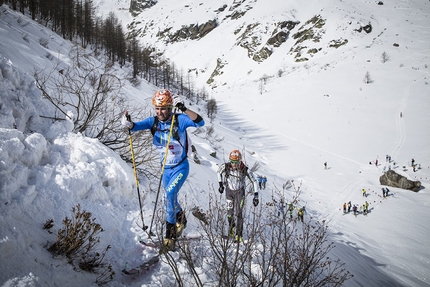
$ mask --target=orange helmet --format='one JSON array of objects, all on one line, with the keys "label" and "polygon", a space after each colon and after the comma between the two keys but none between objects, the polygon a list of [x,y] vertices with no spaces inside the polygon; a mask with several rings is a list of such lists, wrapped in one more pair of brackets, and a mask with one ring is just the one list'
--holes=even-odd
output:
[{"label": "orange helmet", "polygon": [[242,158],[242,156],[239,150],[235,150],[231,151],[231,152],[229,156],[229,160],[233,162],[240,162]]},{"label": "orange helmet", "polygon": [[152,99],[152,104],[157,107],[169,107],[173,106],[173,101],[172,96],[169,90],[165,89],[161,89],[163,90],[158,90],[154,95]]}]

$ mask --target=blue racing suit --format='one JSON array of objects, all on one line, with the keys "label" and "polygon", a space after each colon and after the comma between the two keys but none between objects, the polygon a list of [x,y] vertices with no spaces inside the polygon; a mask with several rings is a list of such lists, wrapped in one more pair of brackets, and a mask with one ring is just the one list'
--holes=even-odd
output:
[{"label": "blue racing suit", "polygon": [[[172,134],[177,132],[173,130],[177,128],[178,140],[171,136],[162,181],[162,183],[166,192],[166,221],[171,224],[175,224],[177,219],[176,216],[181,210],[178,200],[178,193],[185,181],[189,173],[189,163],[187,159],[187,140],[186,129],[189,127],[200,127],[204,125],[204,121],[199,115],[195,122],[186,115],[184,114],[177,114],[175,117],[175,121],[177,121],[178,125],[174,124]],[[161,165],[163,165],[171,124],[172,123],[171,118],[165,122],[159,121],[153,139],[153,143],[160,154]],[[132,131],[151,129],[154,123],[154,117],[149,117],[139,122],[135,122]]]}]

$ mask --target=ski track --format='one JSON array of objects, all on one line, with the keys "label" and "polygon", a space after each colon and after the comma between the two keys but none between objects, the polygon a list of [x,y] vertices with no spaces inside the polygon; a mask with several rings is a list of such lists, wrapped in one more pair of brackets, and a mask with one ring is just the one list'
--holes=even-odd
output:
[{"label": "ski track", "polygon": [[395,142],[389,153],[394,159],[397,153],[403,145],[405,138],[405,127],[403,119],[403,117],[400,117],[400,113],[404,112],[407,106],[409,94],[409,88],[410,84],[404,88],[403,93],[403,94],[398,111],[399,112],[395,115],[396,119],[396,127],[397,133]]}]

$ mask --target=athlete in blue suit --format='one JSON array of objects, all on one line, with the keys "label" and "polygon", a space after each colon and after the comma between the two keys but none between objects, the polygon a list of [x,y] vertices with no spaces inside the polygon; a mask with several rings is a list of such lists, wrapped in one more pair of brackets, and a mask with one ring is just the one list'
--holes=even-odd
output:
[{"label": "athlete in blue suit", "polygon": [[[178,193],[185,181],[189,173],[189,163],[187,157],[187,138],[186,129],[189,127],[200,127],[204,125],[204,121],[201,116],[191,110],[186,108],[183,102],[178,96],[172,97],[171,93],[167,90],[160,90],[155,93],[152,101],[156,111],[156,117],[149,117],[136,123],[123,121],[123,125],[133,131],[152,129],[154,134],[153,141],[154,145],[160,153],[161,165],[165,162],[162,181],[166,194],[166,235],[163,241],[164,247],[168,250],[173,250],[175,247],[175,239],[179,237],[186,225],[186,220],[185,215],[178,201]],[[169,144],[168,150],[166,155],[166,146],[169,139],[170,129],[172,122],[172,116],[177,124],[173,124],[173,129]],[[175,114],[171,111],[174,106],[183,112],[183,114]],[[157,127],[153,127],[155,122]]]}]

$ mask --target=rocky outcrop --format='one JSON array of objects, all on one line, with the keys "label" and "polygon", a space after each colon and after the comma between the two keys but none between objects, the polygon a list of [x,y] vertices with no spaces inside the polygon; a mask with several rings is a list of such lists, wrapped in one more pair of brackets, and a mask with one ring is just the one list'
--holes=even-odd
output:
[{"label": "rocky outcrop", "polygon": [[410,190],[417,192],[421,187],[421,182],[419,181],[414,181],[409,179],[404,176],[397,173],[393,170],[389,170],[381,176],[379,180],[380,180],[381,185],[383,185]]},{"label": "rocky outcrop", "polygon": [[[277,48],[287,41],[290,31],[300,22],[294,21],[282,21],[277,23],[273,26],[266,26],[259,23],[255,23],[249,24],[241,30],[236,32],[238,35],[238,40],[237,44],[244,48],[248,50],[248,56],[257,62],[262,62],[271,56],[275,48]],[[273,29],[271,32],[271,36],[262,47],[261,46],[263,38],[261,35],[267,32],[268,29]],[[261,47],[260,49],[257,48]]]},{"label": "rocky outcrop", "polygon": [[322,37],[325,33],[325,29],[326,19],[323,19],[321,15],[314,15],[311,19],[307,21],[299,28],[297,32],[292,35],[292,38],[296,41],[294,45],[290,48],[290,53],[293,54],[296,62],[301,62],[308,61],[308,58],[306,56],[306,51],[308,51],[307,55],[308,54],[312,56],[321,49],[319,48],[309,49],[310,45],[305,42],[319,43]]},{"label": "rocky outcrop", "polygon": [[130,5],[129,12],[133,15],[131,16],[136,17],[140,12],[153,6],[157,3],[157,0],[132,0],[130,1]]},{"label": "rocky outcrop", "polygon": [[359,32],[365,31],[368,34],[372,32],[372,27],[371,23],[368,24],[364,26],[360,26],[357,30],[356,28],[354,31]]},{"label": "rocky outcrop", "polygon": [[170,42],[177,42],[187,40],[197,40],[204,37],[206,35],[210,32],[217,27],[217,21],[215,20],[210,20],[205,23],[199,25],[197,24],[192,24],[188,26],[183,26],[182,28],[171,35],[168,36]]}]

